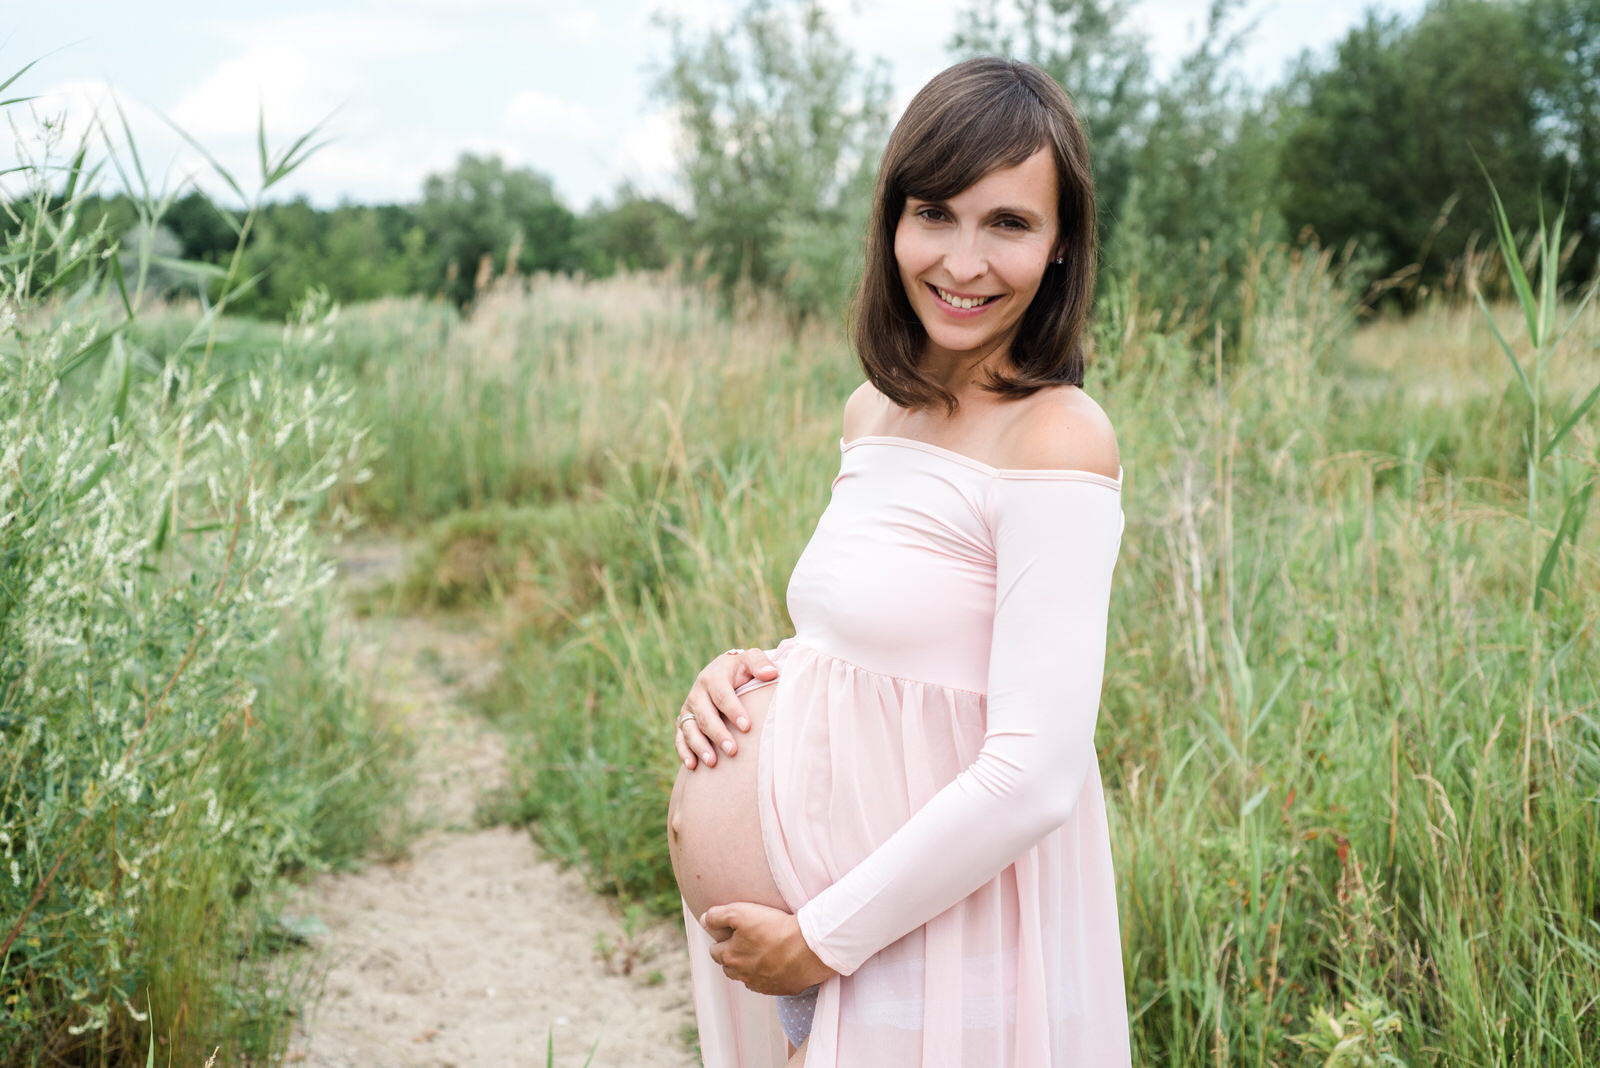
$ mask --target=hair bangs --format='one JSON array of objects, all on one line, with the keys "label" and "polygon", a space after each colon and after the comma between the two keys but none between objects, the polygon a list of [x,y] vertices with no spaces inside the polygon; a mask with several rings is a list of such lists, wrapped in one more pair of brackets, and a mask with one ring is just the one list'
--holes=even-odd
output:
[{"label": "hair bangs", "polygon": [[976,112],[962,115],[952,110],[945,111],[925,134],[918,151],[905,154],[902,172],[891,177],[893,182],[906,196],[927,201],[943,201],[955,196],[993,171],[1017,166],[1051,144],[1047,118],[1042,103],[1018,80]]}]

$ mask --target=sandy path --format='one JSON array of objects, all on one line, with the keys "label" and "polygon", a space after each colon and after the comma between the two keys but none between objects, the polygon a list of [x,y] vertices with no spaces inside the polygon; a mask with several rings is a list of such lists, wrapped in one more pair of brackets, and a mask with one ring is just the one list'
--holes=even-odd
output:
[{"label": "sandy path", "polygon": [[[385,1068],[395,1066],[543,1065],[553,1035],[556,1066],[581,1066],[594,1047],[594,1066],[691,1066],[700,1063],[684,1042],[693,1025],[687,962],[680,932],[671,923],[646,922],[626,940],[636,961],[629,975],[596,956],[597,940],[615,945],[626,927],[615,905],[588,892],[580,876],[543,858],[525,831],[474,826],[478,797],[504,779],[505,752],[500,736],[462,707],[462,696],[490,681],[497,670],[495,637],[485,627],[453,629],[432,619],[402,617],[392,620],[354,620],[354,667],[369,672],[377,697],[399,709],[418,739],[419,784],[411,815],[425,828],[400,862],[374,862],[358,873],[321,877],[303,891],[294,910],[327,926],[313,941],[323,991],[292,1040],[287,1062],[317,1068]],[[345,588],[374,585],[401,573],[404,549],[395,543],[366,542],[336,549]]]}]

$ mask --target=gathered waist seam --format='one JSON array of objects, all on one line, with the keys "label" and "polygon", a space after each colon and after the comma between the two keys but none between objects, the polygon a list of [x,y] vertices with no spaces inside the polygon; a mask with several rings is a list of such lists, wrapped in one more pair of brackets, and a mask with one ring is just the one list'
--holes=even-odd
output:
[{"label": "gathered waist seam", "polygon": [[986,699],[986,692],[948,684],[913,678],[873,669],[827,651],[802,640],[797,636],[792,636],[783,640],[774,651],[778,652],[787,646],[797,646],[813,653],[817,656],[838,662],[846,666],[870,675],[899,682],[971,695]]}]

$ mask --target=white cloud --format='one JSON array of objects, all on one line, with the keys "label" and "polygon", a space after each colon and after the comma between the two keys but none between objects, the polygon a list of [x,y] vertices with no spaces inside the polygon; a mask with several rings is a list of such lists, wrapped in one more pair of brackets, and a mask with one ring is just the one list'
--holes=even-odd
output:
[{"label": "white cloud", "polygon": [[642,193],[676,199],[682,195],[677,178],[678,154],[681,132],[677,118],[669,111],[657,111],[638,116],[629,123],[607,165],[613,186],[625,181]]},{"label": "white cloud", "polygon": [[226,24],[221,30],[243,49],[212,68],[172,108],[172,119],[197,137],[254,136],[259,115],[264,112],[269,132],[275,129],[299,135],[370,90],[370,67],[377,62],[448,48],[457,36],[447,22],[376,11],[329,11],[293,15],[277,19]]},{"label": "white cloud", "polygon": [[584,105],[536,90],[528,90],[519,93],[511,99],[504,112],[504,122],[514,133],[531,135],[558,132],[582,138],[592,137],[597,131],[598,126],[592,113]]},{"label": "white cloud", "polygon": [[581,41],[588,40],[593,34],[598,22],[598,15],[591,9],[564,11],[555,16],[556,24],[571,37]]},{"label": "white cloud", "polygon": [[[210,168],[203,155],[184,142],[152,109],[103,80],[87,79],[57,83],[33,94],[34,99],[7,112],[14,137],[0,140],[0,171],[18,165],[58,168],[68,163],[80,145],[86,144],[88,164],[102,163],[97,180],[101,189],[138,188],[142,169],[153,196],[178,187]],[[20,176],[12,175],[5,187],[11,192],[20,187]]]}]

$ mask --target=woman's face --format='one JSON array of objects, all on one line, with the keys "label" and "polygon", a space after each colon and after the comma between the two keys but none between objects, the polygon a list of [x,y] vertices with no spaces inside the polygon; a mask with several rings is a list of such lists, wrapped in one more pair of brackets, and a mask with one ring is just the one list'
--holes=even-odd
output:
[{"label": "woman's face", "polygon": [[905,293],[930,339],[925,359],[959,359],[963,354],[985,356],[1009,341],[1038,288],[1046,268],[1057,253],[1057,177],[1052,155],[1042,148],[1017,166],[994,170],[947,201],[933,202],[908,197],[895,232],[894,252]]}]

